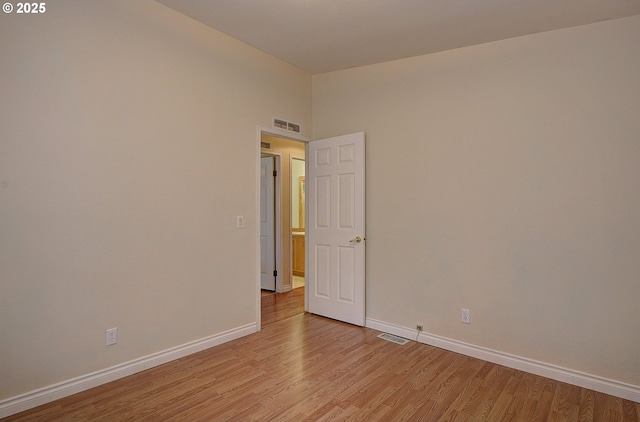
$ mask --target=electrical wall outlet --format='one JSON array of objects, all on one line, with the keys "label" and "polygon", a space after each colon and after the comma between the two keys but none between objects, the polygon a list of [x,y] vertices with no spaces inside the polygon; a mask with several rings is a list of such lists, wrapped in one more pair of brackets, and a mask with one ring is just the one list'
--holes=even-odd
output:
[{"label": "electrical wall outlet", "polygon": [[117,343],[117,328],[106,329],[106,346],[108,346],[113,345]]},{"label": "electrical wall outlet", "polygon": [[463,323],[470,324],[470,311],[467,309],[461,309],[461,322]]},{"label": "electrical wall outlet", "polygon": [[423,325],[419,324],[416,325],[416,330],[420,332],[424,331],[423,330]]}]

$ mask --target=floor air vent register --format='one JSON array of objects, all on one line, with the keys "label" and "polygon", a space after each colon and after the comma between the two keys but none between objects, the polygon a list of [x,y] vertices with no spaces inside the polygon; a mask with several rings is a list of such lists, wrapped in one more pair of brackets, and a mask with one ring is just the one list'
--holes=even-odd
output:
[{"label": "floor air vent register", "polygon": [[408,340],[391,334],[385,333],[383,333],[377,336],[377,337],[397,344],[402,345],[406,344],[410,341]]}]

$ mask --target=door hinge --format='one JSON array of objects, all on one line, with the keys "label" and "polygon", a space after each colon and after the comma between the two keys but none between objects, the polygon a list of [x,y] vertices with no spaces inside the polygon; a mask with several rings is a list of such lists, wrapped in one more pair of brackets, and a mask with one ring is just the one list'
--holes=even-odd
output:
[{"label": "door hinge", "polygon": [[273,270],[273,276],[276,277],[277,277],[278,273],[277,275],[277,270]]},{"label": "door hinge", "polygon": [[273,170],[273,177],[277,177],[277,170]]}]

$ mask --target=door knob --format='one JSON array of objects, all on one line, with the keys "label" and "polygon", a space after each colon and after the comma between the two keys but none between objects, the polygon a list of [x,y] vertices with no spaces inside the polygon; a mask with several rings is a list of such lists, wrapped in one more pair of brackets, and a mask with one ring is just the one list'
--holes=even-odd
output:
[{"label": "door knob", "polygon": [[362,239],[360,236],[356,236],[355,238],[350,240],[349,242],[352,243],[361,243]]}]

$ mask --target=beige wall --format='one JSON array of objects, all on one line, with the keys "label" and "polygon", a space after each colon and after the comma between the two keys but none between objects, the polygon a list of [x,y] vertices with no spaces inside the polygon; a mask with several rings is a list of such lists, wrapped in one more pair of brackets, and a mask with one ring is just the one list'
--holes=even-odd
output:
[{"label": "beige wall", "polygon": [[[313,77],[313,109],[314,139],[363,130],[367,137],[367,317],[412,329],[420,322],[428,333],[640,386],[640,42],[640,16],[509,40],[393,62],[318,75]],[[471,325],[460,324],[460,308],[471,309]]]},{"label": "beige wall", "polygon": [[[257,314],[256,209],[257,151],[256,126],[269,126],[274,115],[311,127],[311,76],[149,0],[103,2],[69,1],[48,3],[44,16],[0,15],[0,223],[0,400],[255,322]],[[105,328],[119,327],[118,345],[105,348]],[[236,229],[236,215],[244,215],[245,229]]]}]

